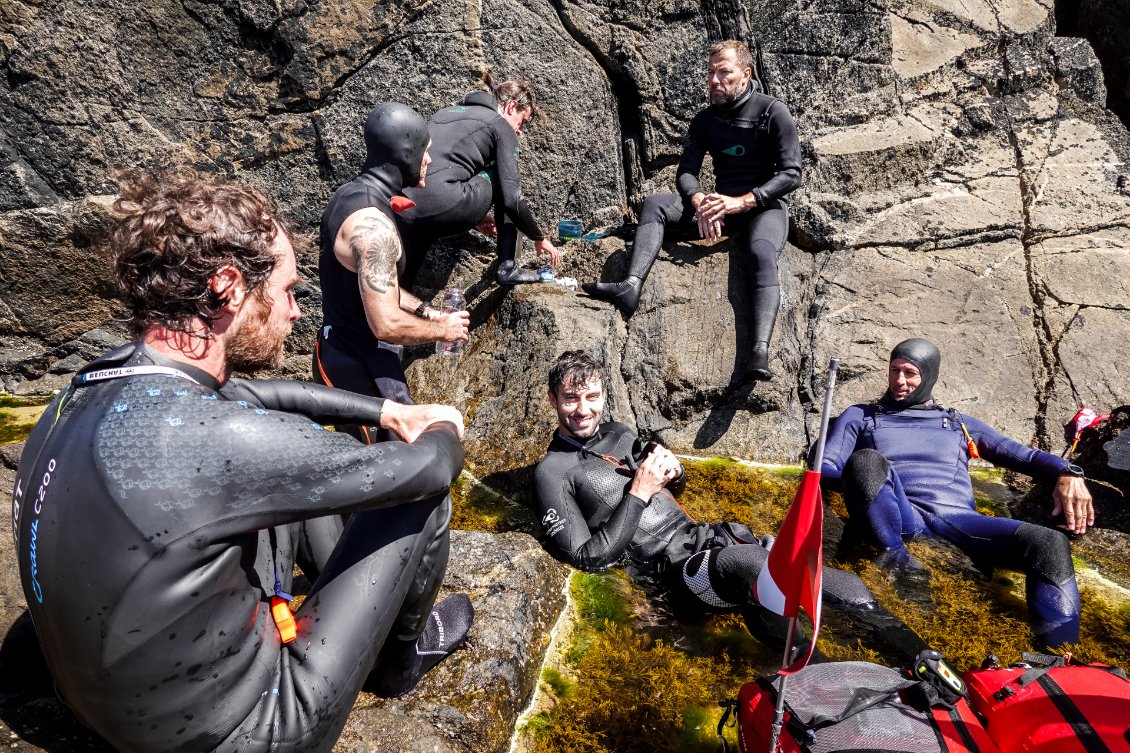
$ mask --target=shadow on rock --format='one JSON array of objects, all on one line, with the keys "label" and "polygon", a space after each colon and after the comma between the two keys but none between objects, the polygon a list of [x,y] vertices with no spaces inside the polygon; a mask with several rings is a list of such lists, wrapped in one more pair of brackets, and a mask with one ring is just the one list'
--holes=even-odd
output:
[{"label": "shadow on rock", "polygon": [[0,645],[0,721],[9,728],[11,734],[39,750],[49,753],[73,753],[79,751],[89,751],[95,753],[113,753],[113,749],[95,733],[83,725],[72,712],[56,695],[47,667],[40,651],[29,613],[25,610],[12,625]]}]

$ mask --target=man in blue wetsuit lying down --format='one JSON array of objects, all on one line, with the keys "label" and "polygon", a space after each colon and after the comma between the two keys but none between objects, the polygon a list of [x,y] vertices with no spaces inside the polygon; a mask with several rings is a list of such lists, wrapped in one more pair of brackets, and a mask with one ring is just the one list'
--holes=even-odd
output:
[{"label": "man in blue wetsuit lying down", "polygon": [[[783,645],[787,620],[769,612],[754,601],[752,588],[767,557],[772,536],[757,537],[744,525],[733,523],[705,523],[693,520],[676,501],[686,481],[680,463],[668,449],[654,443],[643,443],[625,424],[603,421],[607,375],[602,363],[583,350],[563,352],[550,371],[548,397],[560,421],[545,456],[534,471],[538,513],[551,547],[558,557],[580,569],[594,572],[628,559],[658,579],[681,616],[740,611],[752,635],[766,643]],[[912,631],[878,605],[866,585],[854,574],[826,567],[823,576],[825,606],[881,643],[893,659],[911,659],[925,646]]]},{"label": "man in blue wetsuit lying down", "polygon": [[[121,174],[120,221],[111,242],[119,288],[138,339],[87,365],[50,406],[25,445],[14,492],[13,517],[21,580],[39,642],[58,692],[79,717],[123,753],[230,751],[330,751],[364,682],[386,696],[403,693],[466,636],[474,611],[461,593],[432,608],[448,558],[449,485],[462,469],[462,416],[451,406],[405,406],[309,384],[231,380],[231,373],[280,365],[284,340],[300,314],[292,292],[299,279],[285,223],[259,191],[234,183],[184,174],[156,181],[148,176]],[[315,424],[353,420],[382,426],[405,440],[365,445]],[[296,558],[315,583],[291,622],[286,602]]]},{"label": "man in blue wetsuit lying down", "polygon": [[957,545],[978,563],[1018,569],[1025,573],[1029,614],[1036,641],[1045,648],[1079,641],[1079,599],[1068,538],[1061,532],[1017,520],[982,515],[976,511],[968,467],[971,455],[1028,475],[1056,479],[1053,515],[1064,512],[1067,530],[1081,534],[1094,522],[1092,501],[1082,476],[1082,469],[1054,455],[1013,442],[980,421],[939,405],[931,393],[940,371],[941,352],[930,341],[914,337],[899,344],[891,351],[887,391],[877,403],[852,405],[832,424],[821,471],[824,479],[841,485],[850,516],[861,523],[882,550],[877,565],[917,569],[921,567],[905,548],[904,541],[919,535],[933,536]]}]

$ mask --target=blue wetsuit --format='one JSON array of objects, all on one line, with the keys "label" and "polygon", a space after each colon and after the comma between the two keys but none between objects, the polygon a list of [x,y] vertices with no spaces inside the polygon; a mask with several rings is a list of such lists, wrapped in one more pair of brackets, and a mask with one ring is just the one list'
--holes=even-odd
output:
[{"label": "blue wetsuit", "polygon": [[982,458],[1002,467],[1029,475],[1051,478],[1067,473],[1067,462],[1057,456],[1013,442],[980,421],[941,407],[921,405],[899,410],[878,403],[853,405],[835,420],[826,443],[822,472],[824,479],[841,483],[849,512],[854,519],[865,521],[870,533],[893,562],[908,561],[903,539],[925,534],[953,543],[979,562],[1020,569],[1026,574],[1029,612],[1037,640],[1048,647],[1078,641],[1079,598],[1067,537],[1058,531],[1012,519],[989,516],[976,512],[972,484],[968,473],[969,451],[962,427],[963,423]]}]

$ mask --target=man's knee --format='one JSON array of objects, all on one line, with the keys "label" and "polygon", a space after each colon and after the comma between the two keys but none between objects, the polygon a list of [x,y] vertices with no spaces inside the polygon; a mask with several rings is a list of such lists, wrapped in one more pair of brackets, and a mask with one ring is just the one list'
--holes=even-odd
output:
[{"label": "man's knee", "polygon": [[861,449],[852,454],[845,465],[843,473],[843,481],[846,495],[853,497],[866,504],[870,504],[876,497],[883,486],[888,482],[891,464],[881,453],[873,449]]},{"label": "man's knee", "polygon": [[654,194],[646,198],[640,212],[640,224],[660,224],[665,225],[674,221],[681,213],[681,199],[675,194]]},{"label": "man's knee", "polygon": [[1026,573],[1042,576],[1050,582],[1057,584],[1074,577],[1074,569],[1071,553],[1070,543],[1066,535],[1059,531],[1028,523],[1022,523],[1013,535],[1020,544]]}]

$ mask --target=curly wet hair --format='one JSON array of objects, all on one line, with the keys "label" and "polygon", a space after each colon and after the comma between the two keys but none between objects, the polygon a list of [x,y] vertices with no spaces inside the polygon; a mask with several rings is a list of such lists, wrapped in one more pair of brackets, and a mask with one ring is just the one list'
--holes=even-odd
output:
[{"label": "curly wet hair", "polygon": [[556,396],[560,387],[572,385],[585,385],[594,378],[598,378],[604,386],[608,384],[608,372],[605,364],[584,350],[571,350],[563,353],[557,358],[550,370],[548,380],[550,388]]},{"label": "curly wet hair", "polygon": [[272,202],[256,189],[224,178],[202,176],[193,170],[183,169],[161,175],[126,169],[114,169],[110,175],[120,188],[114,207],[119,219],[110,239],[110,253],[114,264],[118,294],[130,313],[129,326],[135,337],[158,325],[174,331],[195,332],[200,320],[209,327],[219,316],[226,301],[210,289],[209,280],[223,267],[231,265],[242,273],[249,293],[258,293],[279,260],[273,246],[277,233],[291,230]]}]

